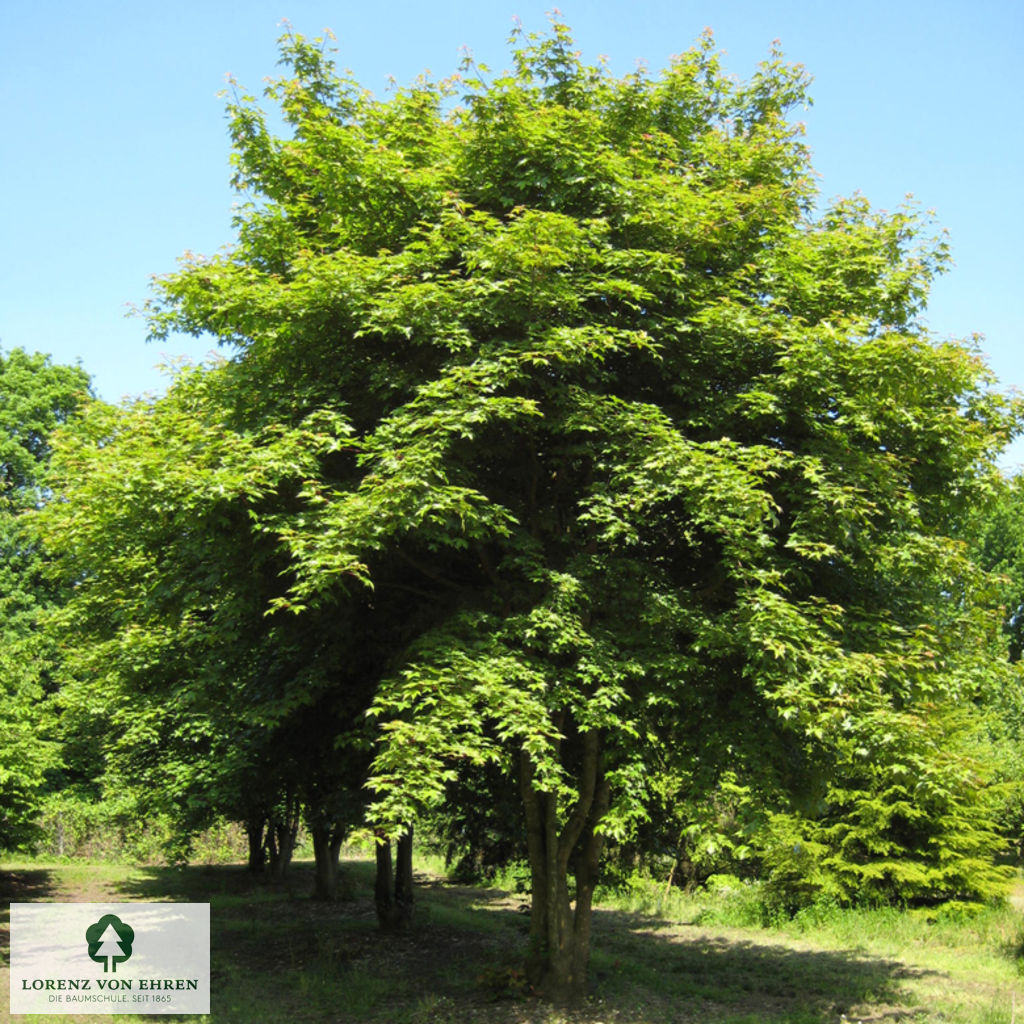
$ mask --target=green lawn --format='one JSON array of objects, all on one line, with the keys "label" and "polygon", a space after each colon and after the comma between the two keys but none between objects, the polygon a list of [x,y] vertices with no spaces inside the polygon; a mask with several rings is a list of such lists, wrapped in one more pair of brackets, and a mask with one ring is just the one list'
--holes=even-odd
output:
[{"label": "green lawn", "polygon": [[[1021,972],[1022,914],[1011,906],[970,917],[889,911],[833,912],[771,929],[731,926],[721,901],[676,899],[661,918],[644,912],[642,901],[611,900],[596,911],[591,998],[575,1011],[557,1011],[531,997],[519,972],[528,924],[524,897],[501,890],[452,886],[433,876],[419,876],[416,926],[406,935],[390,938],[377,933],[371,897],[372,864],[349,859],[343,868],[351,897],[329,906],[310,901],[311,867],[300,862],[286,885],[272,888],[233,866],[173,868],[19,862],[0,866],[0,957],[6,977],[9,902],[34,900],[211,902],[213,1003],[210,1018],[216,1024],[287,1024],[305,1022],[376,1022],[380,1024],[697,1024],[813,1024],[927,1022],[963,1024],[1024,1024],[1024,976]],[[16,1020],[93,1023],[110,1016],[27,1015]],[[149,1017],[118,1015],[119,1022],[153,1020]]]}]

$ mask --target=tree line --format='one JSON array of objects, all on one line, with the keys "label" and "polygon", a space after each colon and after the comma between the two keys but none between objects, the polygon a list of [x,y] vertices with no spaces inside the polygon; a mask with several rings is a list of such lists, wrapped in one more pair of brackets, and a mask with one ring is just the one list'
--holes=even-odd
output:
[{"label": "tree line", "polygon": [[682,883],[725,869],[764,878],[784,911],[812,898],[905,902],[994,899],[1006,888],[1005,844],[1021,839],[1021,488],[1000,476],[995,461],[1023,420],[972,346],[932,338],[922,319],[930,282],[949,262],[945,239],[914,208],[879,212],[860,197],[822,202],[795,109],[807,102],[808,74],[774,51],[747,82],[726,76],[709,33],[655,77],[642,68],[623,78],[582,62],[563,24],[545,34],[512,37],[512,70],[497,75],[471,61],[448,80],[421,79],[381,101],[338,72],[324,43],[288,32],[280,42],[285,73],[265,89],[288,129],[275,136],[259,100],[236,91],[228,106],[238,207],[233,247],[158,278],[145,313],[153,339],[179,331],[213,336],[225,352],[220,364],[179,370],[164,396],[113,406],[91,398],[85,373],[15,351],[0,361],[3,579],[1,846],[27,842],[40,793],[125,793],[172,817],[184,838],[221,816],[245,824],[252,868],[284,874],[302,822],[313,840],[318,896],[335,894],[339,846],[353,832],[376,838],[380,922],[398,928],[412,913],[412,828],[446,841],[471,870],[519,856],[530,865],[530,980],[538,991],[562,999],[584,991],[594,886],[624,866],[660,859]]}]

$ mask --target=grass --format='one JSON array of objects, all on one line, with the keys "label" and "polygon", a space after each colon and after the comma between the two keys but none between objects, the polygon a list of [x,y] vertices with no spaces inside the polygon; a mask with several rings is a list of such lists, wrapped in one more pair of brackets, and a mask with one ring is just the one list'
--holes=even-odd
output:
[{"label": "grass", "polygon": [[[434,875],[418,875],[417,922],[409,934],[390,938],[377,933],[371,896],[373,865],[354,858],[342,866],[353,898],[329,906],[310,901],[311,865],[297,862],[290,880],[280,888],[261,883],[236,866],[168,868],[72,863],[11,863],[0,867],[0,962],[6,966],[9,902],[29,900],[125,901],[129,900],[211,902],[213,998],[211,1024],[272,1024],[346,1022],[373,1024],[689,1024],[898,1024],[1024,1024],[1024,934],[1020,912],[1011,907],[956,914],[818,908],[769,929],[757,925],[745,892],[721,892],[703,898],[669,897],[657,886],[604,895],[596,913],[591,971],[592,992],[585,1004],[571,1011],[556,1010],[530,996],[520,970],[528,930],[527,897],[510,891],[449,885]],[[103,1017],[61,1014],[17,1017],[42,1024],[95,1023]],[[118,1014],[119,1023],[151,1021],[152,1017]]]}]

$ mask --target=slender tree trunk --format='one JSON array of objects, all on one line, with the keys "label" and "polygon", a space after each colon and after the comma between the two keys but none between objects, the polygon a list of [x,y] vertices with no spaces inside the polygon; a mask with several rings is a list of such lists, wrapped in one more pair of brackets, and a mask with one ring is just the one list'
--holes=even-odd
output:
[{"label": "slender tree trunk", "polygon": [[400,929],[404,929],[412,924],[414,905],[412,855],[413,839],[413,831],[411,826],[397,841],[397,856],[395,870],[395,905]]},{"label": "slender tree trunk", "polygon": [[245,825],[248,844],[248,861],[247,870],[252,873],[262,873],[265,867],[266,855],[264,844],[264,836],[265,816],[261,815],[250,818]]},{"label": "slender tree trunk", "polygon": [[337,883],[337,862],[331,855],[331,831],[329,827],[321,825],[315,825],[310,828],[310,832],[314,855],[314,886],[313,899],[329,902],[335,898]]},{"label": "slender tree trunk", "polygon": [[391,887],[392,871],[392,857],[390,840],[378,838],[376,844],[376,871],[374,895],[379,928],[388,930],[391,926],[392,891]]},{"label": "slender tree trunk", "polygon": [[379,927],[386,931],[397,931],[406,928],[412,921],[414,903],[412,877],[412,827],[399,838],[397,845],[397,863],[393,866],[390,840],[379,838],[376,845],[376,862],[375,901]]},{"label": "slender tree trunk", "polygon": [[606,781],[600,780],[595,797],[595,804],[579,846],[575,873],[576,883],[576,899],[574,912],[573,957],[572,974],[585,985],[589,963],[593,898],[600,871],[600,861],[604,846],[604,836],[595,832],[596,824],[607,811],[609,804],[609,788]]},{"label": "slender tree trunk", "polygon": [[[593,730],[583,735],[583,753],[578,782],[578,799],[560,831],[557,794],[539,791],[532,761],[526,753],[522,754],[520,779],[527,826],[527,843],[532,885],[530,945],[526,973],[537,993],[560,1003],[573,1002],[585,993],[589,956],[593,894],[597,882],[603,842],[594,830],[608,809],[609,790],[600,770],[600,737]],[[572,906],[568,885],[569,863],[575,853],[576,906]]]},{"label": "slender tree trunk", "polygon": [[264,841],[266,857],[269,872],[272,878],[276,877],[280,860],[277,842],[277,833],[272,823],[268,823]]},{"label": "slender tree trunk", "polygon": [[315,866],[313,899],[331,902],[337,898],[338,886],[338,861],[344,834],[340,829],[335,829],[327,826],[317,825],[310,828],[314,854]]}]

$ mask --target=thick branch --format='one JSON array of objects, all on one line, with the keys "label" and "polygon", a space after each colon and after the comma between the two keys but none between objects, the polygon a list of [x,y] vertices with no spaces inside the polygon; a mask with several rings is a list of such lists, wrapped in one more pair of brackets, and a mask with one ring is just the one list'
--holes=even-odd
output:
[{"label": "thick branch", "polygon": [[558,841],[558,857],[560,867],[565,870],[572,851],[578,841],[590,814],[597,783],[600,746],[600,738],[597,730],[591,729],[583,735],[583,761],[580,773],[580,795],[575,807],[566,824]]},{"label": "thick branch", "polygon": [[534,786],[535,774],[531,758],[526,750],[520,752],[520,785],[524,808],[526,822],[528,854],[531,866],[542,864],[544,859],[543,848],[543,826],[539,795]]}]

